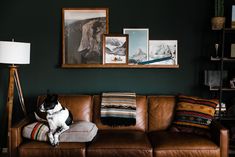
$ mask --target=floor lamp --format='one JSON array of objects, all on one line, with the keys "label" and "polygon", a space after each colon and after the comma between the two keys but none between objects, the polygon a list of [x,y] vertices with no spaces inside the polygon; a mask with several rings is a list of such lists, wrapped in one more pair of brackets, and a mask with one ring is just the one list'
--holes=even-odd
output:
[{"label": "floor lamp", "polygon": [[16,86],[21,106],[22,109],[25,116],[26,116],[26,111],[22,92],[18,74],[17,69],[18,66],[14,65],[17,64],[29,64],[30,62],[30,43],[16,42],[15,43],[13,39],[11,42],[7,41],[0,41],[0,63],[6,64],[10,64],[9,69],[9,77],[8,94],[6,106],[6,114],[3,119],[5,123],[7,121],[8,136],[7,140],[8,152],[8,156],[11,156],[11,135],[12,115],[13,105],[14,91],[14,87]]}]

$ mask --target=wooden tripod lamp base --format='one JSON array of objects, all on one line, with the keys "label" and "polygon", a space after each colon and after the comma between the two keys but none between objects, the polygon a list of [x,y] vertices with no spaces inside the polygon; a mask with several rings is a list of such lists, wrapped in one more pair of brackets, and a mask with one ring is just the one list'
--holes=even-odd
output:
[{"label": "wooden tripod lamp base", "polygon": [[8,136],[7,142],[8,148],[8,153],[10,157],[11,155],[11,134],[12,118],[12,114],[14,99],[14,89],[15,85],[16,85],[19,98],[22,110],[25,116],[27,115],[26,108],[24,102],[23,95],[19,79],[17,68],[18,67],[13,65],[9,67],[9,79],[8,94],[6,107],[7,113],[6,111],[7,115]]}]

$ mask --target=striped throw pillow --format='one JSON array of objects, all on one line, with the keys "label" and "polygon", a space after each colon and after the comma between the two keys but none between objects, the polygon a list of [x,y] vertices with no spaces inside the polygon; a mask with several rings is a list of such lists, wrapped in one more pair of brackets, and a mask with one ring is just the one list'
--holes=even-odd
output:
[{"label": "striped throw pillow", "polygon": [[219,103],[218,100],[212,99],[204,99],[196,97],[180,95],[179,97],[178,95],[178,101],[176,105],[176,111],[175,116],[173,122],[174,126],[189,126],[198,128],[209,129],[209,125],[210,125],[215,113],[215,109],[217,104]]},{"label": "striped throw pillow", "polygon": [[49,130],[48,126],[46,124],[39,122],[35,122],[33,123],[28,125],[23,128],[23,132],[22,133],[23,137],[34,140],[41,141],[48,141],[48,137],[47,134]]}]

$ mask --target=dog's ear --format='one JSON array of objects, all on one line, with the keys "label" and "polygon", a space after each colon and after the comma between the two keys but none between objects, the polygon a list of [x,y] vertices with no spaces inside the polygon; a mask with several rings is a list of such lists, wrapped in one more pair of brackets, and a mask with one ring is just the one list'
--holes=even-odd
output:
[{"label": "dog's ear", "polygon": [[44,101],[49,103],[50,102],[57,102],[58,100],[58,95],[56,94],[47,94],[47,95]]},{"label": "dog's ear", "polygon": [[50,101],[51,100],[53,102],[59,101],[58,100],[58,95],[56,94],[52,94],[51,97]]}]

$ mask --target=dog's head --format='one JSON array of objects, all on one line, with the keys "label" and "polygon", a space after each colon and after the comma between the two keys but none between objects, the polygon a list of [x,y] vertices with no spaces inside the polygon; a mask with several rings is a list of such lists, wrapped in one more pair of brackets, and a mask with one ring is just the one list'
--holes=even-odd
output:
[{"label": "dog's head", "polygon": [[50,95],[52,94],[48,94],[46,98],[45,98],[43,102],[40,106],[39,110],[42,112],[54,111],[53,110],[57,107],[55,106],[59,105],[58,99],[58,95],[54,94]]}]

